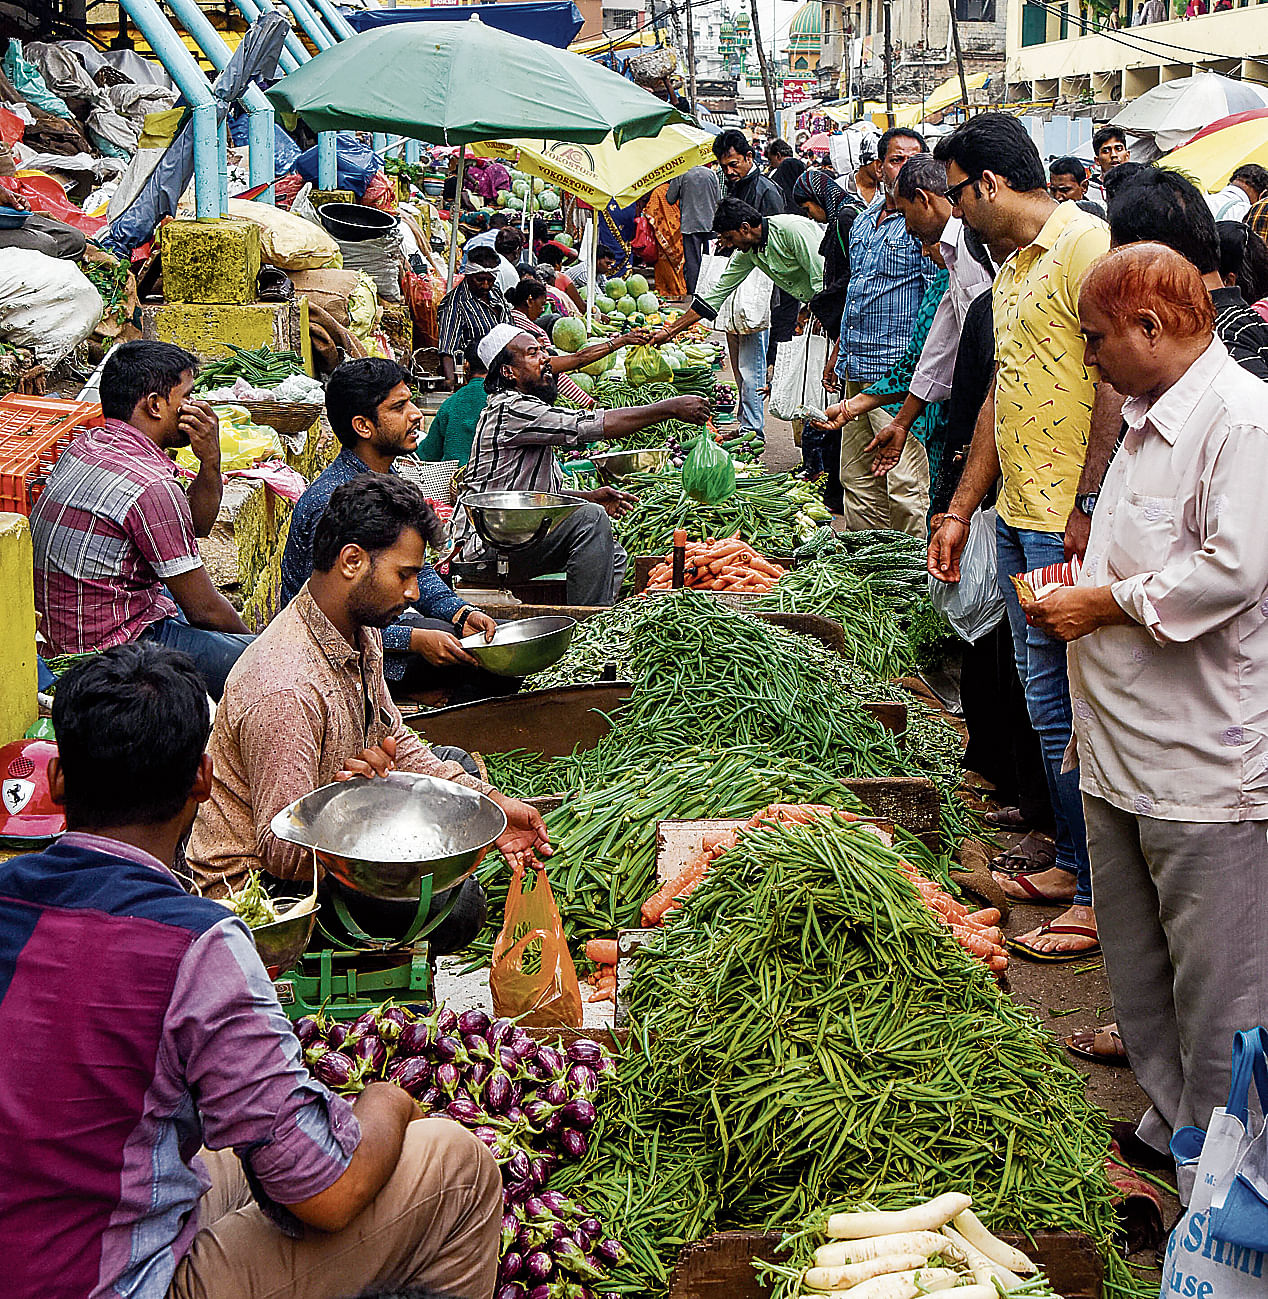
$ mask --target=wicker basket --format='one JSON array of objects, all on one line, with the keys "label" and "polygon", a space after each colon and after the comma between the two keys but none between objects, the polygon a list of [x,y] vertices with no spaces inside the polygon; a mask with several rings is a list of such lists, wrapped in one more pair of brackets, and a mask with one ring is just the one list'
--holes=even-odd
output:
[{"label": "wicker basket", "polygon": [[659,83],[672,74],[677,68],[677,57],[672,50],[662,47],[658,47],[633,55],[629,61],[630,71],[635,81],[641,85],[651,85]]},{"label": "wicker basket", "polygon": [[322,415],[324,407],[317,403],[279,402],[264,400],[251,401],[240,401],[231,403],[245,407],[254,423],[269,426],[280,434],[295,434],[308,430]]}]

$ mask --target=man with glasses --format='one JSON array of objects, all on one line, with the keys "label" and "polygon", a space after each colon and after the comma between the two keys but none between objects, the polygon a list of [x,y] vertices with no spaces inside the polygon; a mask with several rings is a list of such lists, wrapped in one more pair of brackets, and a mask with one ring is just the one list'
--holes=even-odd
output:
[{"label": "man with glasses", "polygon": [[1086,452],[1093,407],[1097,400],[1096,379],[1084,364],[1078,312],[1078,290],[1091,264],[1109,248],[1107,225],[1073,203],[1057,203],[1048,193],[1042,160],[1024,128],[1011,116],[992,112],[971,119],[939,142],[934,155],[947,165],[947,198],[954,210],[991,245],[1014,249],[995,279],[992,299],[997,353],[995,381],[974,434],[967,463],[950,506],[929,544],[929,570],[939,580],[955,582],[972,514],[998,478],[998,571],[1031,720],[1040,738],[1057,829],[1056,847],[1035,842],[1026,854],[1014,849],[1021,871],[1000,881],[1012,899],[1069,906],[1051,923],[1020,937],[1014,945],[1022,954],[1044,961],[1072,960],[1098,951],[1078,772],[1062,770],[1072,722],[1064,643],[1027,624],[1010,577],[1065,560],[1064,538]]}]

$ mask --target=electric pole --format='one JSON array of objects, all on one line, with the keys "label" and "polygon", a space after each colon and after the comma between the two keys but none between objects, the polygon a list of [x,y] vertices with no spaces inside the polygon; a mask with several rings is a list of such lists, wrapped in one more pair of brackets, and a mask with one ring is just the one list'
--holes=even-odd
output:
[{"label": "electric pole", "polygon": [[692,8],[692,0],[685,0],[686,46],[688,69],[688,101],[690,110],[694,115],[697,110],[697,89]]},{"label": "electric pole", "polygon": [[948,0],[950,13],[951,28],[958,74],[964,106],[964,115],[967,120],[969,113],[969,98],[956,11],[956,0]]},{"label": "electric pole", "polygon": [[753,40],[757,50],[768,111],[768,139],[774,139],[778,134],[778,129],[773,92],[766,52],[761,39],[757,0],[750,0]]},{"label": "electric pole", "polygon": [[894,122],[893,61],[891,18],[892,0],[883,0],[884,48],[887,126],[893,127]]}]

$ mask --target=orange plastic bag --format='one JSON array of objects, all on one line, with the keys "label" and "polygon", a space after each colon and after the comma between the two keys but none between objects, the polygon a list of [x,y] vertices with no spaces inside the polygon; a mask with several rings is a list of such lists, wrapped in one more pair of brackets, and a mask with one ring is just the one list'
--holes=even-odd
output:
[{"label": "orange plastic bag", "polygon": [[581,995],[575,966],[567,946],[545,867],[539,864],[534,885],[525,890],[522,868],[514,868],[505,908],[503,927],[495,943],[490,981],[493,1002],[497,1015],[517,1019],[521,1025],[582,1027],[583,1017]]}]

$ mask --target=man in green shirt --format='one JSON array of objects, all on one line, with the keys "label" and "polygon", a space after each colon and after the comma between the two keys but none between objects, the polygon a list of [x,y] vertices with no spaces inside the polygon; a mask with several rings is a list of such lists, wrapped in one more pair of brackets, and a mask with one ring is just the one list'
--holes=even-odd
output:
[{"label": "man in green shirt", "polygon": [[473,342],[465,349],[464,384],[442,403],[414,454],[420,460],[433,462],[457,460],[464,467],[468,462],[478,420],[486,405],[487,395],[483,381],[486,376],[486,369],[477,352],[477,343]]},{"label": "man in green shirt", "polygon": [[652,339],[658,344],[672,338],[701,319],[712,321],[727,298],[731,295],[755,268],[762,270],[776,285],[805,305],[823,289],[824,261],[818,250],[823,238],[823,228],[802,215],[781,215],[766,217],[745,202],[728,196],[720,202],[713,223],[720,251],[732,253],[728,265],[717,284],[708,292],[694,296],[690,307],[673,325],[662,328]]}]

